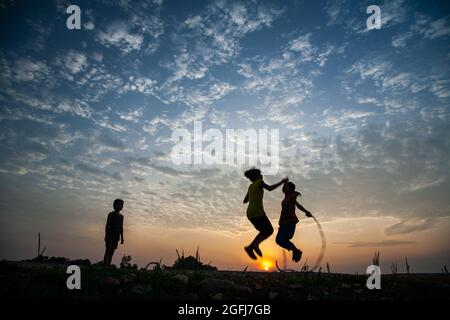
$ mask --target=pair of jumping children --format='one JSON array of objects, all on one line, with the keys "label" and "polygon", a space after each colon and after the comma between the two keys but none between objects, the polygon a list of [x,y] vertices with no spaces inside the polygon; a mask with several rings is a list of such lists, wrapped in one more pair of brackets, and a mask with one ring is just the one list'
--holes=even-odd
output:
[{"label": "pair of jumping children", "polygon": [[[262,258],[262,253],[258,245],[270,236],[274,230],[263,208],[263,199],[264,189],[271,191],[283,184],[283,192],[285,196],[281,203],[282,207],[279,223],[279,229],[276,238],[276,243],[280,246],[292,252],[292,260],[296,262],[300,261],[303,252],[299,249],[290,241],[294,235],[298,219],[295,213],[295,206],[305,213],[310,218],[312,214],[297,202],[297,197],[302,195],[295,190],[295,185],[286,178],[273,185],[267,185],[264,181],[259,169],[254,168],[245,172],[245,176],[252,182],[244,199],[244,203],[249,203],[247,209],[247,216],[251,222],[259,232],[250,245],[245,247],[245,250],[252,259],[257,259],[255,253]],[[123,209],[124,201],[120,199],[116,199],[113,204],[114,211],[109,212],[105,229],[105,242],[106,248],[104,258],[104,264],[108,266],[111,262],[114,252],[117,249],[119,241],[124,244],[123,227],[124,216],[119,212]]]},{"label": "pair of jumping children", "polygon": [[247,212],[247,216],[250,221],[259,232],[250,245],[243,247],[251,259],[257,259],[257,255],[262,257],[262,253],[258,245],[270,236],[271,236],[274,230],[271,223],[267,217],[263,207],[263,201],[264,189],[270,191],[274,190],[283,184],[282,190],[285,196],[281,203],[282,208],[279,223],[279,229],[276,238],[276,243],[283,248],[292,251],[292,260],[296,262],[300,261],[303,252],[299,249],[290,241],[295,234],[296,225],[299,221],[295,213],[296,207],[305,213],[307,217],[312,217],[311,213],[297,202],[297,197],[302,195],[295,190],[296,186],[286,178],[273,185],[268,185],[263,181],[263,177],[259,169],[253,168],[245,172],[245,176],[252,182],[250,186],[243,202],[248,203]]}]

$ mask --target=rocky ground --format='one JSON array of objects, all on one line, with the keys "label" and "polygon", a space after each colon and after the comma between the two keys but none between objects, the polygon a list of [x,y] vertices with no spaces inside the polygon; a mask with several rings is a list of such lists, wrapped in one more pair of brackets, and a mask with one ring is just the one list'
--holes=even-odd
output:
[{"label": "rocky ground", "polygon": [[0,296],[12,299],[102,299],[170,299],[196,300],[201,299],[226,300],[258,300],[262,299],[301,300],[333,300],[337,299],[388,300],[421,299],[450,299],[450,277],[445,274],[408,274],[384,275],[381,279],[381,290],[368,290],[365,285],[367,277],[363,275],[323,274],[315,273],[283,272],[193,271],[165,270],[148,270],[128,268],[105,268],[99,265],[81,267],[81,290],[67,290],[66,281],[69,276],[66,272],[67,265],[45,263],[0,261]]}]

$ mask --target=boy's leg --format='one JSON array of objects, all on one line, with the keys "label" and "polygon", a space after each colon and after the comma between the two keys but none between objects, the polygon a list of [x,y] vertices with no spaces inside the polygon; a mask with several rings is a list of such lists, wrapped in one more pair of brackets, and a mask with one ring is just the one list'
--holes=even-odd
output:
[{"label": "boy's leg", "polygon": [[105,248],[104,258],[103,261],[104,265],[107,265],[108,255],[108,248]]},{"label": "boy's leg", "polygon": [[262,258],[262,253],[259,248],[259,244],[270,236],[273,232],[273,228],[266,215],[250,219],[251,222],[259,232],[250,245],[244,248],[247,253],[252,259],[257,259],[253,251],[255,251]]},{"label": "boy's leg", "polygon": [[299,262],[301,259],[302,255],[302,251],[295,246],[290,240],[291,239],[292,239],[295,233],[296,225],[294,222],[289,228],[287,235],[289,243],[292,244],[292,249],[293,247],[292,254],[292,260],[295,262]]},{"label": "boy's leg", "polygon": [[106,266],[110,265],[110,258],[111,252],[110,254],[111,248],[111,246],[110,241],[105,241],[105,248],[104,261],[104,265]]},{"label": "boy's leg", "polygon": [[251,221],[259,232],[259,233],[254,239],[250,245],[250,247],[257,249],[254,251],[259,250],[259,244],[266,239],[272,235],[274,230],[267,216],[263,216],[252,219]]},{"label": "boy's leg", "polygon": [[110,252],[109,259],[109,264],[107,265],[111,265],[112,264],[112,260],[115,250],[115,249],[116,248],[112,247]]},{"label": "boy's leg", "polygon": [[115,251],[118,247],[119,237],[118,237],[114,238],[114,239],[111,244],[111,248],[109,260],[109,265],[113,264],[112,263],[112,259]]},{"label": "boy's leg", "polygon": [[290,224],[281,224],[279,228],[276,238],[276,243],[281,247],[293,252],[297,250],[298,250],[295,246],[290,240],[293,236],[295,232],[295,223],[294,225]]}]

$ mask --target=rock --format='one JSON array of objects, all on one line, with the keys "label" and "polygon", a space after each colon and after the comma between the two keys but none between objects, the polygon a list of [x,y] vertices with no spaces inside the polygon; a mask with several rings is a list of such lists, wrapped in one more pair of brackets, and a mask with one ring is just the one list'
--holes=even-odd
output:
[{"label": "rock", "polygon": [[269,299],[276,299],[274,298],[278,297],[279,293],[277,292],[270,292],[269,295]]},{"label": "rock", "polygon": [[120,282],[123,284],[128,284],[133,283],[136,279],[136,275],[132,273],[128,275],[124,275],[121,279]]},{"label": "rock", "polygon": [[189,280],[188,276],[187,276],[183,274],[178,274],[173,277],[173,278],[177,280],[186,285],[187,284]]},{"label": "rock", "polygon": [[222,300],[223,298],[223,293],[218,293],[216,294],[211,296],[212,299],[215,300]]},{"label": "rock", "polygon": [[260,290],[264,287],[259,283],[256,283],[254,287],[255,290]]},{"label": "rock", "polygon": [[152,290],[152,286],[149,284],[145,284],[147,285],[134,285],[130,290],[130,292],[136,295],[142,295],[150,293]]},{"label": "rock", "polygon": [[112,287],[116,287],[120,285],[120,281],[113,277],[109,276],[102,279],[102,284],[106,286]]},{"label": "rock", "polygon": [[247,295],[251,295],[253,291],[250,287],[246,286],[238,286],[238,290],[240,294]]},{"label": "rock", "polygon": [[298,289],[302,289],[303,287],[303,285],[301,284],[295,284],[287,286],[291,289],[295,289],[294,290]]},{"label": "rock", "polygon": [[211,294],[227,291],[225,292],[231,292],[236,290],[237,288],[234,282],[227,280],[217,279],[211,278],[213,279],[205,279],[199,282],[201,288],[204,293]]}]

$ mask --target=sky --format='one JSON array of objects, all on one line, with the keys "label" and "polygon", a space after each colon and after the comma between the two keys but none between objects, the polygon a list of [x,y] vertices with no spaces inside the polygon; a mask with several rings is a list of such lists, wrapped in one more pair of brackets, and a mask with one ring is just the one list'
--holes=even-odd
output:
[{"label": "sky", "polygon": [[[170,154],[177,142],[171,135],[178,129],[194,130],[194,122],[201,122],[204,130],[251,129],[279,129],[279,167],[277,173],[264,176],[269,185],[288,175],[302,195],[299,201],[319,219],[328,242],[322,266],[328,261],[333,272],[364,273],[375,251],[380,251],[381,271],[389,274],[391,263],[398,263],[400,272],[404,272],[404,260],[407,256],[413,272],[440,272],[443,265],[450,265],[450,67],[450,5],[445,1],[179,1],[8,1],[0,3],[0,259],[22,259],[36,256],[38,231],[48,255],[102,260],[104,249],[104,226],[114,198],[124,199],[125,245],[120,245],[112,262],[118,263],[123,254],[131,255],[138,265],[160,260],[170,266],[176,257],[175,249],[193,255],[199,245],[202,260],[224,269],[260,269],[262,261],[252,262],[242,249],[257,234],[246,217],[246,207],[242,202],[250,182],[242,175],[248,164],[175,164]],[[304,251],[304,259],[313,264],[319,254],[321,242],[315,223],[297,211],[300,221],[293,241]],[[265,210],[273,225],[277,228],[283,195],[280,188],[264,195]],[[283,260],[283,251],[275,244],[275,234],[260,246],[270,262]],[[66,27],[67,7],[73,3],[81,8],[81,30],[71,30]],[[368,30],[366,8],[373,3],[380,6],[382,28]],[[288,268],[301,268],[288,260]]]}]

